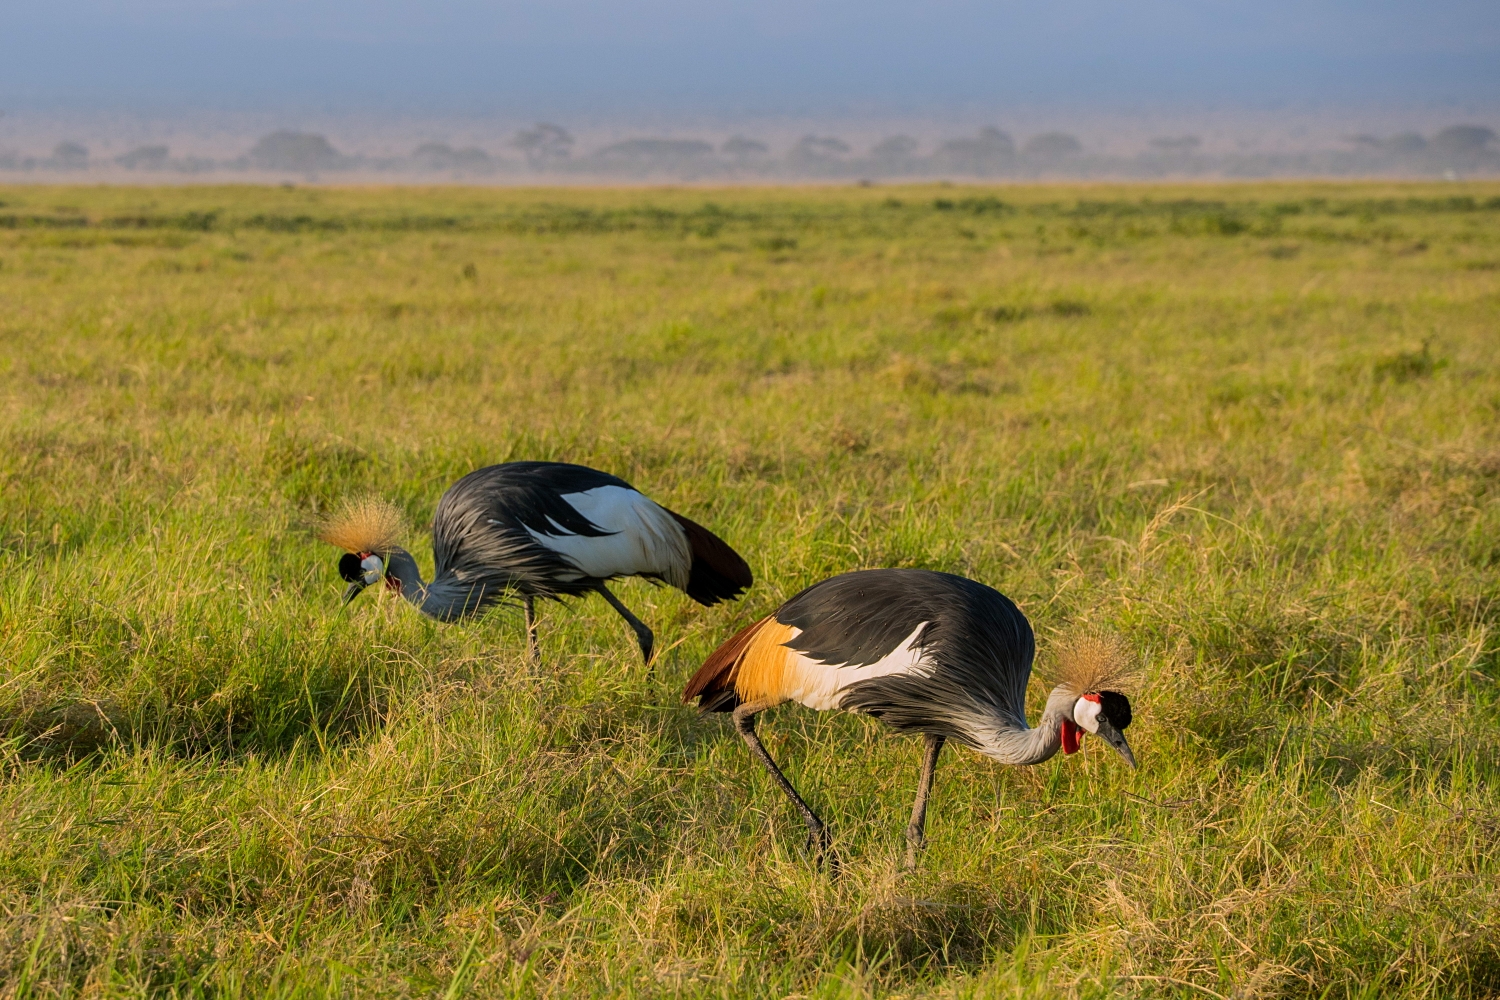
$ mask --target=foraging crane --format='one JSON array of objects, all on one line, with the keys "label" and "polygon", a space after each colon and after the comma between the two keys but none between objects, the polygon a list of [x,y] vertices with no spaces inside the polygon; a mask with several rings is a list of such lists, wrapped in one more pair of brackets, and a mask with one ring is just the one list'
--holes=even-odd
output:
[{"label": "foraging crane", "polygon": [[688,518],[661,507],[618,477],[577,465],[526,460],[487,467],[464,476],[441,497],[433,521],[434,580],[424,582],[414,558],[397,544],[402,520],[393,505],[377,500],[354,501],[324,525],[319,537],[346,550],[338,566],[346,582],[345,605],[384,576],[386,585],[427,615],[445,622],[478,614],[513,593],[523,598],[529,652],[539,661],[534,601],[599,593],[632,627],[646,663],[651,663],[655,636],[606,586],[607,580],[635,575],[670,584],[704,606],[736,598],[752,585],[753,575],[744,560],[720,538]]},{"label": "foraging crane", "polygon": [[837,709],[870,713],[898,730],[922,732],[926,744],[915,803],[906,833],[908,867],[925,841],[925,816],[935,768],[945,741],[952,739],[1006,764],[1029,765],[1078,750],[1082,733],[1098,735],[1135,768],[1135,760],[1122,732],[1132,721],[1128,698],[1106,687],[1123,678],[1122,657],[1113,644],[1098,637],[1077,642],[1059,661],[1057,681],[1036,728],[1027,727],[1025,699],[1035,648],[1033,632],[1025,616],[1009,599],[987,586],[959,576],[917,569],[877,569],[842,574],[805,589],[768,616],[742,630],[714,651],[684,689],[683,702],[697,698],[702,712],[732,712],[735,728],[777,785],[791,798],[809,828],[809,845],[820,858],[830,847],[827,828],[778,768],[756,734],[755,715],[790,699],[816,710]]}]

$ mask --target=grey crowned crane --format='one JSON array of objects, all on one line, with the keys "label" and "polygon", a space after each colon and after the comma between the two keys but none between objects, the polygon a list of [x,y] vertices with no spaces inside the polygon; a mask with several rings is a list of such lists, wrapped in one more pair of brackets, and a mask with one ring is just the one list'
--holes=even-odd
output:
[{"label": "grey crowned crane", "polygon": [[732,712],[735,727],[751,751],[800,812],[809,829],[809,845],[820,858],[830,849],[827,827],[784,776],[759,739],[755,727],[756,714],[790,700],[819,711],[836,709],[871,714],[898,730],[923,733],[925,749],[913,811],[906,831],[908,867],[924,843],[926,809],[936,765],[945,742],[951,739],[1006,764],[1029,765],[1078,750],[1082,734],[1095,735],[1114,748],[1133,769],[1136,762],[1123,734],[1132,719],[1127,696],[1108,688],[1124,678],[1124,658],[1113,643],[1098,637],[1078,641],[1055,665],[1056,683],[1035,729],[1028,726],[1024,705],[1035,649],[1032,627],[1014,603],[990,587],[956,575],[915,569],[882,569],[853,572],[828,579],[797,594],[771,615],[743,629],[713,652],[683,691],[684,702],[697,698],[703,712]]},{"label": "grey crowned crane", "polygon": [[345,604],[380,580],[425,614],[445,622],[476,615],[516,594],[524,604],[528,646],[533,659],[538,659],[535,600],[600,594],[632,627],[646,663],[651,663],[655,636],[605,585],[609,579],[637,576],[668,583],[704,606],[739,597],[754,582],[746,562],[716,535],[684,516],[661,507],[618,477],[577,465],[526,460],[491,466],[468,474],[451,486],[439,501],[433,521],[434,579],[424,582],[414,558],[397,543],[402,519],[391,504],[371,499],[349,503],[321,528],[320,538],[346,550],[338,566],[347,586]]}]

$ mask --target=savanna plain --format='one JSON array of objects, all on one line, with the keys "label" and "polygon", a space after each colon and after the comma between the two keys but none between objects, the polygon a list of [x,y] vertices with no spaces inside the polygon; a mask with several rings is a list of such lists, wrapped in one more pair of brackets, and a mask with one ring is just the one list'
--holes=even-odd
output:
[{"label": "savanna plain", "polygon": [[[1500,991],[1500,183],[567,190],[7,187],[0,194],[0,988],[6,997],[680,996],[1485,997]],[[1139,660],[1133,773],[1102,743],[1033,768],[1005,768],[960,747],[944,752],[929,814],[929,848],[914,871],[900,867],[921,745],[868,719],[783,707],[761,717],[766,744],[833,829],[843,872],[836,878],[804,856],[802,823],[726,723],[680,704],[681,684],[720,641],[810,583],[846,569],[915,565],[970,575],[1014,597],[1038,630],[1040,674],[1057,642],[1082,628],[1117,632]],[[349,494],[389,496],[409,515],[409,545],[430,573],[425,527],[445,486],[479,466],[523,457],[572,461],[607,470],[718,532],[747,556],[758,582],[742,601],[705,610],[675,591],[629,580],[616,591],[657,631],[660,658],[648,674],[625,625],[598,599],[541,611],[542,667],[528,664],[517,611],[442,626],[376,589],[343,608],[336,552],[314,538],[318,515]]]}]

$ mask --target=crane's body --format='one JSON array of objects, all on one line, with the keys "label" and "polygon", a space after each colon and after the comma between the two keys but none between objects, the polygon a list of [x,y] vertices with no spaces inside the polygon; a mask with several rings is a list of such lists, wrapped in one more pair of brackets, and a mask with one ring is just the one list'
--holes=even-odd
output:
[{"label": "crane's body", "polygon": [[651,659],[655,636],[609,590],[605,581],[637,575],[674,586],[705,606],[736,598],[754,582],[748,566],[732,548],[702,526],[655,503],[620,478],[582,466],[549,462],[514,462],[482,468],[460,479],[440,499],[433,521],[434,578],[425,582],[413,557],[390,536],[397,533],[379,504],[364,504],[325,527],[323,538],[348,550],[339,567],[349,586],[346,602],[380,578],[423,613],[446,622],[479,614],[511,594],[522,597],[526,610],[528,639],[536,656],[534,601],[600,593],[635,630],[645,660]]},{"label": "crane's body", "polygon": [[741,631],[713,653],[685,688],[684,701],[697,698],[703,712],[732,712],[739,734],[801,811],[819,848],[827,846],[826,828],[777,768],[754,732],[754,715],[789,700],[817,710],[855,711],[872,715],[899,730],[923,733],[927,746],[916,805],[908,832],[910,862],[923,840],[926,801],[937,759],[946,740],[954,740],[1006,764],[1040,764],[1061,750],[1075,752],[1082,732],[1101,735],[1134,767],[1133,756],[1120,731],[1130,723],[1130,705],[1123,695],[1102,688],[1119,674],[1109,656],[1085,656],[1065,665],[1035,728],[1028,725],[1024,704],[1036,647],[1030,623],[1012,601],[985,585],[958,576],[922,570],[868,570],[836,576],[801,592],[772,614]]}]

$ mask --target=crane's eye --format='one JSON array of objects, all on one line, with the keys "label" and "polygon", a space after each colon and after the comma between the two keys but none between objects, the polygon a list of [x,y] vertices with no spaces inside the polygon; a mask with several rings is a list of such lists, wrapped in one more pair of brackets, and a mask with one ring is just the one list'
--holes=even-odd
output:
[{"label": "crane's eye", "polygon": [[360,557],[352,553],[347,553],[339,559],[339,571],[343,580],[351,583],[359,581],[363,578],[363,571]]}]

